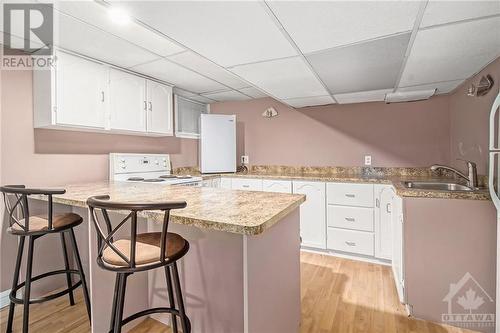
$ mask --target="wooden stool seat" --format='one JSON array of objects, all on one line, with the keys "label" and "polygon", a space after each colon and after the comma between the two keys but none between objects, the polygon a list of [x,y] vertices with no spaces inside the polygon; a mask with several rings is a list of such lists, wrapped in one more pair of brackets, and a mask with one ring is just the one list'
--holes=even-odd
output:
[{"label": "wooden stool seat", "polygon": [[[20,219],[19,224],[15,223],[10,227],[9,232],[14,234],[19,233],[49,231],[48,224],[49,223],[47,217],[39,216],[29,216],[29,230],[25,230],[25,219]],[[62,214],[58,214],[53,216],[52,221],[52,225],[54,230],[51,231],[74,227],[78,225],[83,221],[82,217],[76,214],[72,213],[64,213]]]},{"label": "wooden stool seat", "polygon": [[[170,211],[174,209],[183,209],[187,205],[185,201],[135,202],[122,202],[112,201],[108,195],[88,197],[87,203],[98,236],[97,245],[97,263],[103,269],[116,272],[115,288],[111,313],[109,333],[121,333],[122,326],[141,317],[162,313],[169,313],[171,317],[172,333],[179,333],[177,320],[179,319],[183,333],[191,333],[191,324],[185,310],[177,263],[189,250],[189,242],[181,236],[175,233],[168,232]],[[129,276],[137,272],[152,270],[163,266],[165,274],[169,307],[155,307],[141,311],[123,318],[127,280]],[[138,233],[138,213],[144,211],[163,211],[163,221],[160,232]],[[120,211],[121,213],[130,212],[120,221],[112,222],[108,210]],[[118,233],[124,225],[130,225],[129,236],[122,236],[122,239],[118,239]]]},{"label": "wooden stool seat", "polygon": [[[160,262],[161,258],[161,232],[154,232],[152,233],[143,233],[137,234],[136,243],[136,253],[135,262],[138,266]],[[185,239],[179,235],[174,233],[167,233],[165,252],[165,257],[166,261],[174,261],[183,256],[187,251],[189,246]],[[103,261],[108,264],[116,266],[127,267],[129,264],[118,255],[118,254],[109,247],[103,251]],[[112,243],[113,245],[130,260],[129,256],[131,244],[130,239],[121,239]]]}]

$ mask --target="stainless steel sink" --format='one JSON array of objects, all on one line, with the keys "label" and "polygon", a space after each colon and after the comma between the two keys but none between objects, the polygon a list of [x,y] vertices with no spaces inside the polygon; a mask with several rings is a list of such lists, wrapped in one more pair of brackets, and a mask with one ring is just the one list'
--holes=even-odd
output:
[{"label": "stainless steel sink", "polygon": [[440,182],[418,181],[407,181],[403,183],[406,188],[415,189],[429,190],[452,191],[474,191],[469,187],[461,184],[449,182]]}]

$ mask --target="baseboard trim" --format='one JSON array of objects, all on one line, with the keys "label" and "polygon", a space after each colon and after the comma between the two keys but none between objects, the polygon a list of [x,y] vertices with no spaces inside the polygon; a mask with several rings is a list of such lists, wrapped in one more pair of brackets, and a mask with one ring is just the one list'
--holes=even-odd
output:
[{"label": "baseboard trim", "polygon": [[1,309],[9,305],[10,301],[9,299],[9,295],[11,290],[9,289],[10,290],[6,290],[0,293],[0,309]]}]

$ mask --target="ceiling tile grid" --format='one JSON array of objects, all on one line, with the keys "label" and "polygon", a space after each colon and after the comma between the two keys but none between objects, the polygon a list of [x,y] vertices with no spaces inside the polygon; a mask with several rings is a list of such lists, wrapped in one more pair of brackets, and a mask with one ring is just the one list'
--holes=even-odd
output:
[{"label": "ceiling tile grid", "polygon": [[422,28],[430,26],[477,18],[500,14],[500,1],[496,0],[482,1],[477,0],[475,1],[454,1],[430,0],[427,5],[420,27]]},{"label": "ceiling tile grid", "polygon": [[[118,2],[121,6],[128,8],[133,16],[216,63],[224,67],[296,55],[296,51],[284,37],[271,20],[259,1],[131,1],[126,3]],[[176,13],[166,19],[164,13]]]},{"label": "ceiling tile grid", "polygon": [[160,59],[132,67],[131,66],[130,70],[160,79],[170,83],[182,89],[198,93],[203,93],[223,90],[227,88],[219,83],[171,62],[166,59]]},{"label": "ceiling tile grid", "polygon": [[[335,103],[346,103],[381,100],[382,92],[437,89],[437,94],[449,93],[500,55],[500,1],[452,1],[431,0],[427,1],[225,1],[104,1],[56,1],[56,46],[169,82],[185,93],[204,101],[242,100],[270,96],[294,107]],[[126,25],[117,25],[109,20],[109,6],[122,8],[130,13],[132,20]],[[418,23],[414,42],[409,46],[410,33]],[[176,13],[168,16],[165,20],[166,13]]]},{"label": "ceiling tile grid", "polygon": [[297,56],[295,57],[238,66],[231,68],[231,71],[279,99],[285,99],[316,96],[321,96],[329,94],[311,71],[303,59]]},{"label": "ceiling tile grid", "polygon": [[303,53],[308,53],[394,34],[412,30],[419,8],[419,1],[285,1],[266,1],[286,30],[297,44]]},{"label": "ceiling tile grid", "polygon": [[342,93],[390,88],[394,88],[395,83],[403,61],[405,53],[410,37],[410,33],[406,33],[395,36],[384,38],[349,46],[331,49],[324,52],[312,54],[306,57],[314,69],[332,93]]},{"label": "ceiling tile grid", "polygon": [[436,82],[466,79],[474,74],[500,55],[500,17],[483,19],[441,26],[422,30],[418,32],[400,82],[400,86],[412,86]]}]

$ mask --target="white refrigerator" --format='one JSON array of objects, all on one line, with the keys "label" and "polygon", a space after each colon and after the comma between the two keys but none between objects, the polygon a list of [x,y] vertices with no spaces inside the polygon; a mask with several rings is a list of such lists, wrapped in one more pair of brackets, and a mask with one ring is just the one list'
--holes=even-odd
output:
[{"label": "white refrigerator", "polygon": [[494,101],[490,112],[489,131],[489,176],[488,174],[489,182],[489,189],[492,200],[497,210],[497,270],[496,293],[496,332],[500,333],[500,315],[499,317],[500,309],[500,92]]},{"label": "white refrigerator", "polygon": [[200,171],[203,173],[213,173],[236,172],[236,115],[231,115],[201,114],[200,121],[200,139],[199,143],[200,147]]}]

